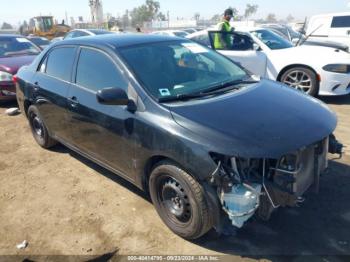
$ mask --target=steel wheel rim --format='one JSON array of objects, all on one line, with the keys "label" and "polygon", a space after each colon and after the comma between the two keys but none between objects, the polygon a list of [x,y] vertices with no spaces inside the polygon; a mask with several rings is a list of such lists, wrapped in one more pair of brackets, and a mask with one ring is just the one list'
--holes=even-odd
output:
[{"label": "steel wheel rim", "polygon": [[35,133],[37,135],[42,138],[44,133],[43,128],[43,124],[41,120],[37,115],[33,114],[31,116],[32,122],[32,126]]},{"label": "steel wheel rim", "polygon": [[187,224],[191,221],[192,217],[192,208],[187,194],[179,182],[175,179],[171,177],[167,176],[159,180],[158,187],[158,198],[161,205],[170,221],[177,224]]},{"label": "steel wheel rim", "polygon": [[300,71],[299,70],[295,71],[291,71],[284,79],[283,83],[287,84],[287,85],[305,93],[309,93],[311,91],[312,87],[312,81],[311,76],[310,76],[306,73],[304,71]]}]

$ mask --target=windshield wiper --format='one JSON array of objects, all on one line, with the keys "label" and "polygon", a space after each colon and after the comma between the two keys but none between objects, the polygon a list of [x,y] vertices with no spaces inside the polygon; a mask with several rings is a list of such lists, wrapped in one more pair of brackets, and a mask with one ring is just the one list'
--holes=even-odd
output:
[{"label": "windshield wiper", "polygon": [[175,96],[163,97],[158,99],[158,102],[164,102],[181,101],[204,97],[208,96],[215,95],[230,91],[234,89],[236,90],[240,88],[236,86],[238,85],[245,84],[251,84],[256,83],[259,81],[249,80],[236,80],[234,81],[224,82],[220,84],[213,86],[210,88],[204,91],[197,93],[183,94],[179,94]]},{"label": "windshield wiper", "polygon": [[242,79],[244,80],[236,80],[225,82],[220,83],[212,86],[203,92],[204,93],[210,93],[214,91],[216,91],[229,87],[233,87],[244,84],[253,84],[259,82],[255,80],[248,80]]},{"label": "windshield wiper", "polygon": [[159,103],[165,102],[180,101],[192,99],[202,97],[210,95],[208,94],[198,93],[195,93],[191,94],[179,94],[175,96],[163,97],[159,98],[158,101]]}]

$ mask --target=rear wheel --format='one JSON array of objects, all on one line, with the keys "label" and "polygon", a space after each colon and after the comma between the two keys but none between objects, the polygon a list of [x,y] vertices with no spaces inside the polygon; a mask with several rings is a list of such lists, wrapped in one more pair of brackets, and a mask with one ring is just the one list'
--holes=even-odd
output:
[{"label": "rear wheel", "polygon": [[42,147],[47,149],[57,144],[55,140],[50,137],[47,129],[43,121],[37,108],[33,105],[31,105],[28,109],[27,113],[29,122],[33,136],[37,143]]},{"label": "rear wheel", "polygon": [[163,221],[173,232],[186,239],[194,239],[198,238],[207,232],[212,226],[212,221],[211,216],[209,213],[209,207],[206,195],[201,185],[196,180],[183,170],[177,166],[169,162],[162,162],[152,171],[149,182],[150,194],[154,205],[159,215]]},{"label": "rear wheel", "polygon": [[281,78],[281,82],[287,85],[303,92],[312,96],[316,96],[318,94],[318,90],[319,88],[316,73],[311,70],[307,68],[303,67],[295,67],[288,70],[283,74]]}]

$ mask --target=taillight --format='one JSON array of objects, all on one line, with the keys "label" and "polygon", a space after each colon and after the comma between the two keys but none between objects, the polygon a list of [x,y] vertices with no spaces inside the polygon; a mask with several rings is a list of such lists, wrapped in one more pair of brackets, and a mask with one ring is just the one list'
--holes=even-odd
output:
[{"label": "taillight", "polygon": [[18,80],[17,74],[16,76],[15,74],[12,78],[13,82],[16,84]]}]

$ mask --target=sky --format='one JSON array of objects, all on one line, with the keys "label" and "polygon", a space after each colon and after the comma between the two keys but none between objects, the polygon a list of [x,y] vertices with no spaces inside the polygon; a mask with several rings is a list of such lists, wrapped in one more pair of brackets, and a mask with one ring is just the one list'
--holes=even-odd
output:
[{"label": "sky", "polygon": [[[270,13],[275,13],[278,19],[286,18],[290,14],[297,19],[303,21],[306,16],[310,16],[315,14],[350,11],[349,0],[253,0],[249,1],[237,0],[159,0],[161,11],[166,14],[169,10],[171,20],[179,17],[187,19],[193,17],[195,12],[199,12],[202,18],[210,18],[215,14],[221,14],[229,6],[237,8],[240,14],[243,14],[246,4],[258,4],[259,8],[255,18],[264,18]],[[15,25],[34,16],[41,15],[53,15],[59,21],[65,18],[65,11],[69,17],[73,17],[77,20],[77,16],[83,16],[85,20],[90,20],[90,13],[88,4],[88,0],[0,0],[0,24],[5,21]],[[126,9],[131,9],[144,3],[146,0],[102,0],[104,13],[111,13],[113,16],[122,15]]]}]

